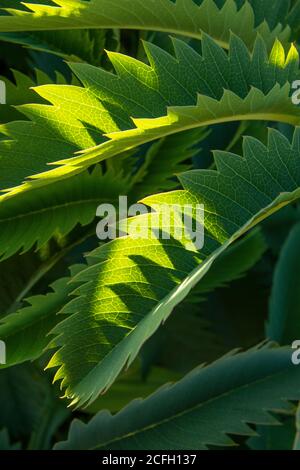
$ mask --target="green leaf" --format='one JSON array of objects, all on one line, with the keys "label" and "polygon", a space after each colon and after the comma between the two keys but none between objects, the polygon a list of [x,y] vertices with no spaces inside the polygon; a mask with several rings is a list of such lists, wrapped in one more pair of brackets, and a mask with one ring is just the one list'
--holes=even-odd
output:
[{"label": "green leaf", "polygon": [[20,449],[20,445],[19,443],[13,444],[10,442],[10,438],[7,429],[2,429],[0,432],[0,451],[7,450],[16,450]]},{"label": "green leaf", "polygon": [[300,224],[298,223],[291,231],[281,251],[280,256],[275,271],[271,296],[269,318],[266,333],[268,337],[281,344],[291,344],[296,340],[300,338],[300,300],[299,281],[300,269],[299,271],[300,248]]},{"label": "green leaf", "polygon": [[298,405],[296,416],[296,434],[293,447],[293,450],[300,450],[300,405]]},{"label": "green leaf", "polygon": [[264,238],[260,230],[253,230],[249,235],[238,241],[224,252],[215,262],[207,274],[203,279],[193,290],[191,294],[187,299],[188,301],[199,302],[199,297],[217,288],[226,286],[231,282],[240,278],[260,260],[267,248]]},{"label": "green leaf", "polygon": [[70,410],[67,409],[66,404],[57,398],[57,390],[52,387],[50,381],[48,381],[44,397],[43,405],[37,425],[33,428],[28,445],[28,450],[49,450],[52,448],[56,433],[65,423],[70,417]]},{"label": "green leaf", "polygon": [[300,0],[295,0],[294,5],[290,11],[287,17],[287,21],[290,25],[292,29],[294,34],[292,35],[297,38],[299,37],[300,25],[299,25],[300,5]]},{"label": "green leaf", "polygon": [[26,364],[4,370],[0,370],[0,399],[2,404],[0,418],[0,428],[5,427],[7,428],[11,436],[15,437],[24,436],[34,430],[38,423],[43,411],[44,402],[47,391],[47,385],[44,378],[40,374],[34,366]]},{"label": "green leaf", "polygon": [[[46,295],[34,296],[26,300],[30,305],[21,309],[16,313],[12,313],[1,319],[0,327],[0,338],[6,342],[8,354],[6,367],[39,357],[43,352],[49,341],[47,334],[56,324],[59,320],[56,314],[68,300],[68,295],[73,291],[73,286],[68,285],[69,277],[56,281],[51,287],[55,291]],[[150,194],[153,188],[162,187],[172,187],[172,182],[167,179],[177,169],[185,168],[179,162],[186,159],[194,154],[193,146],[203,138],[203,132],[195,131],[184,133],[184,139],[172,135],[151,151],[151,158],[147,155],[145,163],[138,175],[137,192],[141,195]],[[60,191],[59,183],[56,187],[55,195],[59,194],[64,197],[65,203],[61,204],[62,221],[66,219],[64,210],[68,209],[68,223],[72,222],[70,210],[74,206],[74,218],[87,217],[89,213],[94,217],[96,213],[96,207],[102,200],[115,203],[120,192],[124,192],[130,189],[129,181],[121,172],[118,180],[113,179],[113,168],[103,177],[98,167],[91,175],[86,174],[84,186],[81,196],[87,191],[92,194],[96,190],[95,196],[90,200],[86,194],[85,199],[76,201],[75,196],[76,185],[72,186],[70,205],[66,203],[67,199],[66,186]],[[1,296],[2,302],[10,294],[8,301],[10,306],[13,295],[10,285],[12,281],[9,276],[11,270],[17,294],[21,288],[16,270],[22,265],[19,256],[15,261],[14,257],[2,264],[5,275],[2,280],[3,290]],[[45,226],[42,232],[44,238],[47,233],[52,237],[53,233],[48,218],[51,211],[44,208],[38,219],[32,210],[32,221],[37,223],[40,228],[41,218],[45,212]],[[14,220],[12,220],[10,240],[14,237],[19,238],[25,252],[29,248],[23,245],[25,238],[21,226],[19,230]],[[26,278],[28,271],[28,266],[35,267],[31,258],[25,257],[22,272]],[[29,228],[27,234],[32,243],[36,240],[40,232],[38,228],[34,229]],[[174,154],[174,163],[167,168],[163,162]],[[56,204],[52,219],[59,228],[59,220],[55,217],[56,211],[61,208]],[[130,181],[133,187],[129,194],[131,200],[135,191],[134,182]],[[70,269],[73,275],[80,270],[74,267]],[[30,338],[34,330],[36,341],[32,342]],[[14,250],[21,247],[17,244],[13,243]],[[26,216],[29,222],[30,215],[27,210]],[[32,209],[37,201],[32,200]],[[189,142],[186,141],[185,137],[189,137]],[[26,197],[23,204],[26,206]],[[79,207],[81,212],[77,213]],[[98,198],[96,195],[99,189]],[[8,246],[3,243],[3,247]]]},{"label": "green leaf", "polygon": [[14,256],[7,260],[1,262],[0,279],[0,296],[1,300],[0,319],[7,313],[9,312],[15,301],[19,296],[27,284],[29,279],[34,275],[41,265],[41,261],[36,253],[28,253],[23,256]]},{"label": "green leaf", "polygon": [[249,439],[247,443],[249,447],[253,450],[271,450],[275,451],[282,450],[292,450],[293,444],[295,437],[295,428],[294,417],[283,417],[283,421],[280,425],[276,426],[260,426],[257,428],[258,436],[253,437]]},{"label": "green leaf", "polygon": [[[54,0],[55,6],[30,3],[24,3],[28,10],[9,8],[5,9],[11,16],[0,16],[0,32],[19,31],[30,31],[93,28],[119,28],[145,30],[164,31],[200,39],[203,31],[211,36],[224,47],[228,47],[230,31],[240,36],[248,46],[252,46],[258,32],[271,44],[276,37],[287,41],[291,33],[289,27],[283,28],[280,23],[270,30],[266,18],[272,21],[269,10],[261,12],[261,6],[252,0],[253,9],[249,2],[244,2],[240,10],[234,0],[225,1],[222,8],[218,8],[214,0],[202,0],[198,6],[193,0],[147,0],[147,4],[142,0],[123,0],[120,8],[120,1],[106,0],[92,0],[88,2],[80,0]],[[276,18],[282,23],[284,19],[276,14]]]},{"label": "green leaf", "polygon": [[174,382],[180,378],[180,374],[168,370],[163,368],[153,367],[146,379],[142,379],[140,371],[138,367],[132,367],[120,377],[109,391],[108,393],[100,397],[88,408],[83,411],[93,414],[103,409],[108,409],[113,413],[120,411],[125,406],[130,403],[133,399],[140,398],[145,398],[167,383]]},{"label": "green leaf", "polygon": [[[171,180],[175,173],[190,168],[180,162],[188,160],[199,151],[193,147],[198,144],[208,134],[200,128],[178,135],[170,136],[163,141],[155,143],[147,154],[144,163],[135,175],[130,175],[128,158],[118,166],[110,165],[104,174],[99,164],[91,173],[85,172],[63,181],[58,180],[55,184],[40,188],[38,198],[35,192],[25,192],[22,198],[11,198],[7,200],[0,199],[0,256],[4,259],[9,257],[21,249],[23,253],[28,251],[35,243],[38,250],[57,232],[62,236],[70,232],[77,224],[87,225],[95,218],[97,207],[102,203],[116,204],[120,195],[128,194],[131,200],[145,196],[162,189],[171,189],[178,186],[177,182]],[[135,155],[131,162],[136,163]]]},{"label": "green leaf", "polygon": [[26,192],[21,199],[12,198],[6,201],[0,199],[0,254],[3,259],[8,258],[21,249],[23,253],[29,250],[36,242],[37,250],[44,246],[56,232],[63,236],[70,232],[77,224],[88,225],[96,216],[96,210],[99,204],[109,202],[116,203],[120,194],[125,194],[130,186],[129,175],[125,178],[122,173],[116,174],[112,171],[108,171],[104,174],[99,166],[90,173],[86,172],[63,181],[57,181],[56,184],[41,188],[38,198],[34,192]]},{"label": "green leaf", "polygon": [[[173,40],[176,58],[152,44],[147,44],[146,49],[151,66],[117,53],[111,53],[110,58],[117,72],[115,75],[86,64],[72,64],[73,69],[85,88],[52,85],[39,87],[37,91],[41,97],[52,102],[53,106],[37,105],[26,105],[19,108],[32,122],[16,122],[0,127],[0,131],[7,137],[0,142],[1,187],[10,190],[3,199],[50,184],[59,179],[73,175],[102,160],[110,158],[141,145],[178,132],[224,122],[243,120],[268,120],[285,122],[296,125],[300,122],[300,108],[293,104],[291,98],[291,83],[299,77],[299,56],[293,45],[286,57],[281,43],[276,42],[268,59],[265,46],[261,39],[256,41],[254,52],[251,56],[241,40],[232,35],[229,56],[211,39],[205,35],[202,42],[202,57],[183,41]],[[74,152],[92,147],[83,154],[73,158]],[[58,168],[48,171],[50,163]],[[27,165],[29,152],[31,156],[31,165]],[[57,163],[57,155],[62,159]],[[30,178],[23,184],[24,178]],[[40,148],[45,149],[41,155]]]},{"label": "green leaf", "polygon": [[101,65],[101,61],[104,56],[104,49],[111,44],[111,38],[112,34],[104,30],[72,30],[70,31],[39,31],[19,33],[0,33],[0,40],[15,44],[19,44],[31,49],[44,52],[51,53],[70,61],[86,62],[95,65]]},{"label": "green leaf", "polygon": [[[0,368],[10,367],[17,364],[40,357],[46,348],[49,342],[48,332],[58,323],[57,314],[64,305],[73,289],[68,283],[70,279],[66,277],[58,280],[50,286],[53,291],[45,295],[39,295],[31,297],[26,300],[29,305],[1,319],[0,326],[0,337],[2,341],[5,341],[7,353],[7,363]],[[71,268],[72,275],[76,274],[84,267],[79,265]],[[34,341],[31,340],[34,336]]]},{"label": "green leaf", "polygon": [[269,0],[250,0],[250,4],[255,12],[256,22],[257,25],[261,23],[266,20],[270,27],[273,28],[280,23],[285,23],[285,19],[289,12],[291,8],[291,2],[286,0],[277,0],[271,4],[270,4]]},{"label": "green leaf", "polygon": [[[6,427],[12,437],[26,443],[26,449],[38,449],[42,450],[52,448],[54,434],[57,430],[64,422],[69,417],[70,413],[65,404],[57,398],[56,391],[52,386],[47,377],[36,367],[30,364],[22,364],[24,365],[14,367],[0,371],[0,398],[2,403],[6,405],[1,407],[0,422],[0,427]],[[0,449],[1,447],[1,432],[0,434]]]},{"label": "green leaf", "polygon": [[[244,139],[244,157],[218,151],[214,154],[218,171],[196,170],[182,174],[179,178],[185,190],[172,192],[146,198],[144,202],[163,214],[166,205],[179,208],[189,205],[204,204],[205,241],[204,248],[198,253],[192,243],[184,238],[175,239],[173,227],[183,228],[180,216],[171,221],[171,229],[161,224],[158,216],[149,214],[128,220],[128,236],[115,240],[95,250],[91,255],[97,263],[78,274],[73,280],[81,285],[74,291],[75,299],[65,306],[62,312],[69,316],[53,330],[57,337],[53,343],[59,348],[50,362],[49,367],[60,367],[55,376],[66,389],[66,396],[80,406],[95,399],[98,394],[109,387],[124,367],[131,364],[143,344],[171,314],[175,306],[185,299],[192,289],[204,276],[217,258],[236,240],[268,216],[300,197],[299,151],[300,147],[300,129],[296,129],[292,145],[280,132],[270,129],[268,147],[253,138]],[[171,236],[170,240],[152,238],[150,234],[137,242],[133,232],[138,221],[144,226],[147,222],[150,229],[161,228]]]},{"label": "green leaf", "polygon": [[152,144],[145,156],[143,163],[133,177],[134,186],[130,192],[130,196],[132,200],[136,201],[143,197],[154,193],[178,188],[178,181],[174,176],[191,168],[190,160],[200,153],[199,146],[209,133],[206,129],[193,129],[163,138]]},{"label": "green leaf", "polygon": [[189,305],[183,302],[175,308],[171,316],[146,343],[139,354],[143,361],[143,371],[145,375],[153,362],[161,365],[181,374],[185,374],[200,364],[209,363],[216,360],[227,352],[233,348],[226,343],[224,337],[218,330],[218,324],[207,315],[204,316],[204,309],[201,310],[197,304]]},{"label": "green leaf", "polygon": [[175,385],[165,387],[145,400],[137,400],[113,417],[108,411],[103,411],[94,417],[87,425],[77,420],[71,425],[68,440],[57,444],[55,449],[115,450],[140,449],[147,450],[182,449],[199,450],[206,449],[210,446],[231,446],[236,443],[227,435],[252,435],[256,433],[247,424],[276,424],[277,420],[271,415],[270,411],[281,411],[289,409],[288,401],[300,398],[300,377],[297,368],[291,363],[291,349],[271,349],[267,348],[225,357],[207,367],[195,370]]},{"label": "green leaf", "polygon": [[[11,121],[19,119],[24,119],[24,115],[17,111],[16,106],[17,106],[29,103],[45,103],[44,99],[34,92],[32,88],[38,85],[40,86],[51,82],[50,78],[43,72],[39,70],[34,70],[34,79],[33,79],[19,71],[13,69],[12,71],[14,82],[3,76],[1,76],[1,80],[5,83],[6,89],[6,103],[0,105],[0,119],[1,123],[5,123]],[[60,74],[56,72],[56,84],[65,84],[66,82],[65,78]],[[73,84],[77,83],[74,76]]]}]

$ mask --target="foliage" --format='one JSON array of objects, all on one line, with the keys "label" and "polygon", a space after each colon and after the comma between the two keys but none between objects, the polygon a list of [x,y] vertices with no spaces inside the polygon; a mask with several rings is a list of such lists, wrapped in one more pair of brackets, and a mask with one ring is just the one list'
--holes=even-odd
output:
[{"label": "foliage", "polygon": [[[0,449],[220,449],[238,445],[243,449],[299,449],[300,374],[293,361],[292,343],[300,339],[299,254],[300,141],[299,70],[300,0],[256,0],[43,0],[25,4],[18,0],[0,0],[0,55],[7,102],[0,105],[0,340],[6,344],[6,363],[0,365],[0,399],[5,404],[0,413]],[[127,196],[129,204],[143,203],[149,212],[130,214],[105,228],[118,236],[99,241],[96,234],[100,204],[111,204],[118,210],[119,196]],[[204,226],[204,245],[200,246],[186,234],[188,222]],[[136,239],[137,227],[148,236]],[[168,225],[165,216],[175,206]],[[189,219],[184,218],[185,207],[190,207]],[[205,208],[201,217],[196,208]]]}]

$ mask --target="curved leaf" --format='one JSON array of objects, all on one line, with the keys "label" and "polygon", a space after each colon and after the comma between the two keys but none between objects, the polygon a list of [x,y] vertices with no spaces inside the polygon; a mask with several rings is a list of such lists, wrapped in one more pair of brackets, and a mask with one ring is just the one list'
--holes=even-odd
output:
[{"label": "curved leaf", "polygon": [[296,224],[290,233],[282,249],[278,263],[275,270],[274,278],[270,302],[270,310],[268,323],[266,333],[269,338],[281,344],[291,344],[300,338],[300,302],[299,279],[300,239],[300,224]]},{"label": "curved leaf", "polygon": [[[218,123],[241,120],[263,120],[280,121],[295,125],[300,122],[300,108],[293,104],[291,98],[291,83],[299,77],[299,57],[294,45],[286,56],[281,44],[276,42],[269,57],[262,39],[257,40],[252,56],[239,38],[232,36],[229,56],[206,35],[203,39],[203,51],[201,56],[181,40],[174,40],[176,58],[150,43],[146,45],[150,66],[129,57],[114,53],[109,55],[117,72],[117,76],[86,64],[73,64],[72,68],[85,87],[51,85],[39,87],[37,91],[43,98],[52,102],[54,106],[36,105],[27,105],[17,108],[31,118],[31,122],[16,122],[0,127],[0,131],[7,137],[0,142],[0,167],[2,171],[0,185],[9,192],[1,198],[8,198],[28,190],[35,189],[80,172],[99,161],[113,157],[147,142],[186,130]],[[74,152],[96,146],[80,156],[72,158]],[[60,167],[48,171],[50,164]],[[28,156],[31,152],[31,164],[28,168]],[[57,163],[57,155],[62,159]],[[41,154],[41,145],[45,151]],[[24,178],[30,178],[23,184]]]},{"label": "curved leaf", "polygon": [[[29,31],[71,29],[94,28],[118,28],[163,31],[184,35],[200,39],[202,31],[209,34],[223,46],[228,47],[230,31],[240,36],[250,47],[259,32],[271,46],[276,36],[286,41],[290,36],[290,27],[283,28],[280,23],[283,18],[276,15],[277,23],[276,26],[270,17],[269,8],[262,12],[259,4],[253,0],[244,2],[240,10],[234,0],[226,0],[219,9],[214,0],[202,0],[198,6],[193,0],[147,0],[147,4],[142,0],[92,0],[88,1],[76,0],[53,0],[57,6],[41,4],[23,3],[28,10],[8,8],[5,9],[11,16],[0,16],[0,28],[1,32],[16,31]],[[273,26],[272,32],[266,20]]]},{"label": "curved leaf", "polygon": [[86,172],[63,181],[57,181],[56,184],[41,188],[38,196],[33,192],[26,192],[21,199],[12,198],[7,201],[0,200],[0,258],[5,259],[22,249],[23,254],[36,244],[38,250],[57,233],[63,236],[69,233],[77,224],[87,225],[96,217],[96,210],[99,204],[108,202],[116,203],[120,194],[125,194],[130,184],[128,179],[130,175],[126,178],[122,173],[116,174],[112,171],[108,171],[104,174],[99,166],[90,173]]},{"label": "curved leaf", "polygon": [[[199,253],[185,240],[172,238],[174,232],[159,221],[157,216],[145,215],[130,221],[128,225],[129,236],[112,241],[93,252],[91,257],[99,262],[76,275],[73,280],[82,284],[73,292],[77,297],[64,307],[63,312],[69,316],[53,330],[57,336],[53,344],[59,348],[50,362],[49,367],[58,367],[55,380],[62,380],[62,386],[66,388],[66,395],[79,405],[95,400],[98,394],[109,387],[123,368],[134,360],[142,345],[170,315],[175,307],[184,299],[210,268],[216,258],[234,241],[265,218],[300,197],[300,176],[299,169],[300,129],[296,129],[292,146],[282,134],[270,129],[268,148],[255,139],[249,138],[244,140],[244,158],[225,152],[216,152],[215,157],[218,171],[196,170],[182,174],[180,179],[185,191],[177,191],[147,198],[145,203],[163,213],[165,205],[180,207],[187,205],[205,204],[205,245]],[[136,242],[135,236],[130,236],[138,219],[142,225],[150,221],[153,227],[159,227],[170,234],[170,239],[157,239],[150,236]],[[174,219],[175,227],[182,222]]]},{"label": "curved leaf", "polygon": [[197,369],[173,386],[166,386],[145,400],[135,400],[114,417],[107,411],[100,412],[87,425],[77,420],[71,425],[68,440],[57,444],[54,449],[61,450],[81,449],[98,450],[139,450],[188,449],[203,450],[211,446],[234,446],[234,441],[227,435],[255,435],[255,432],[247,424],[278,424],[277,420],[269,412],[289,410],[288,400],[300,399],[300,376],[297,369],[291,364],[291,349],[261,349],[238,354],[223,358],[208,367]]}]

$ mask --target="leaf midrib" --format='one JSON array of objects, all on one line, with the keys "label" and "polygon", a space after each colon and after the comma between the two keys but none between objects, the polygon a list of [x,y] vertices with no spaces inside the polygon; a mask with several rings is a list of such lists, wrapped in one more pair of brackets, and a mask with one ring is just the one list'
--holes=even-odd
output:
[{"label": "leaf midrib", "polygon": [[[98,198],[93,198],[76,201],[72,201],[67,203],[59,204],[50,207],[46,207],[33,211],[28,212],[21,214],[19,214],[16,216],[5,218],[0,219],[0,224],[4,222],[14,221],[14,220],[33,216],[34,215],[40,214],[44,212],[52,211],[57,209],[61,209],[64,207],[66,208],[70,206],[73,206],[89,204],[95,202],[95,203],[101,201],[106,201],[107,200],[100,197]],[[116,201],[117,200],[112,200],[112,202]]]},{"label": "leaf midrib", "polygon": [[[263,378],[244,384],[236,388],[232,388],[229,390],[217,396],[207,400],[195,406],[189,408],[170,417],[144,427],[120,437],[113,439],[102,444],[94,447],[90,448],[90,450],[95,450],[100,449],[112,443],[131,437],[148,430],[169,422],[179,417],[189,413],[205,406],[216,401],[226,397],[233,393],[233,392],[242,390],[250,386],[259,384],[263,383],[271,378],[282,375],[285,371],[280,370],[280,372],[264,376]],[[202,440],[200,443],[204,445],[210,445]],[[288,401],[288,399],[285,400]]]}]

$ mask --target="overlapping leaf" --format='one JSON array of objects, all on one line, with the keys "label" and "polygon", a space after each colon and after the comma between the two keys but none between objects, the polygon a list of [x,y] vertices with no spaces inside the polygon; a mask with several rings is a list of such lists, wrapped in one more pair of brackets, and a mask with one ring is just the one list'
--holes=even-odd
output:
[{"label": "overlapping leaf", "polygon": [[191,0],[150,0],[146,3],[142,0],[123,0],[119,1],[105,0],[92,0],[88,1],[76,0],[54,0],[53,4],[48,5],[42,4],[25,3],[27,10],[21,7],[21,9],[7,8],[6,10],[11,16],[0,16],[0,28],[1,32],[94,28],[112,28],[141,29],[171,32],[197,38],[201,38],[202,31],[213,36],[223,47],[228,47],[230,31],[239,35],[251,47],[258,32],[271,44],[277,36],[285,41],[290,37],[290,27],[282,27],[281,22],[286,21],[290,3],[289,1],[279,2],[281,8],[275,12],[263,7],[255,0],[247,1],[238,9],[238,3],[233,0],[223,1],[220,9],[214,0],[206,0],[195,2]]},{"label": "overlapping leaf", "polygon": [[300,395],[299,389],[300,377],[297,369],[291,364],[291,349],[268,349],[254,350],[223,358],[208,367],[197,369],[173,386],[166,386],[145,400],[136,400],[114,416],[107,411],[101,411],[87,425],[77,420],[72,424],[67,441],[59,443],[54,447],[58,450],[74,449],[105,450],[138,450],[188,449],[204,450],[211,446],[235,446],[234,440],[227,435],[252,435],[256,433],[247,424],[278,424],[271,412],[286,411],[289,407],[288,400],[298,399]]},{"label": "overlapping leaf", "polygon": [[[299,77],[299,57],[294,45],[286,56],[281,44],[276,42],[269,57],[262,39],[257,40],[254,51],[251,56],[242,41],[233,35],[228,56],[213,40],[206,36],[202,40],[203,49],[202,57],[182,41],[174,40],[176,58],[150,43],[146,45],[150,66],[120,54],[109,54],[118,75],[84,64],[73,64],[72,68],[85,87],[46,85],[37,89],[41,97],[52,102],[54,106],[36,105],[26,105],[18,109],[32,120],[28,123],[18,122],[9,124],[0,128],[7,138],[0,142],[0,167],[2,171],[0,183],[3,189],[11,188],[5,198],[52,183],[59,179],[81,172],[89,166],[102,160],[107,159],[147,142],[188,129],[219,123],[244,119],[281,121],[296,125],[300,120],[300,109],[291,102],[291,83]],[[76,150],[86,149],[97,145],[93,149],[80,156],[72,158]],[[59,167],[53,170],[45,171],[56,162]],[[28,154],[31,154],[31,166],[28,165]],[[32,178],[22,185],[22,181],[28,177]],[[59,154],[62,158],[57,162]]]},{"label": "overlapping leaf", "polygon": [[11,198],[7,200],[0,199],[0,258],[4,259],[9,257],[20,250],[25,253],[35,245],[37,249],[41,248],[56,232],[62,236],[66,235],[78,224],[87,225],[95,218],[97,207],[102,203],[116,204],[120,195],[128,195],[130,200],[136,201],[136,197],[143,197],[159,190],[174,188],[178,184],[171,180],[175,173],[189,167],[182,163],[199,152],[199,144],[206,134],[200,129],[196,129],[177,136],[170,136],[163,141],[155,144],[149,150],[140,169],[133,175],[129,169],[130,165],[134,165],[136,158],[127,158],[125,165],[123,160],[119,160],[120,165],[109,165],[105,174],[98,164],[90,174],[88,171],[62,181],[57,181],[55,185],[44,186],[40,188],[37,195],[35,191],[25,192],[22,198]]},{"label": "overlapping leaf", "polygon": [[21,199],[14,198],[0,202],[0,255],[5,259],[20,250],[26,252],[36,243],[37,248],[42,247],[56,232],[63,236],[70,232],[77,224],[86,225],[95,218],[98,205],[107,202],[116,203],[120,194],[125,194],[130,185],[129,179],[120,174],[116,174],[112,171],[102,174],[101,167],[96,167],[91,174],[86,172],[50,186],[41,188],[38,199],[33,191],[25,193]]},{"label": "overlapping leaf", "polygon": [[199,284],[195,288],[187,299],[190,302],[199,302],[202,296],[217,288],[226,286],[231,282],[240,278],[259,261],[266,250],[267,246],[260,230],[254,230],[247,236],[240,240],[232,246],[222,255],[217,259],[207,274]]},{"label": "overlapping leaf", "polygon": [[17,33],[0,33],[0,39],[6,42],[22,45],[33,50],[45,52],[56,55],[70,61],[81,61],[96,65],[101,65],[101,61],[104,56],[104,48],[110,49],[114,42],[117,47],[118,45],[117,36],[113,32],[109,32],[104,30],[73,30],[69,31],[41,31]]},{"label": "overlapping leaf", "polygon": [[[300,132],[297,128],[292,145],[282,134],[270,129],[268,147],[253,138],[244,139],[244,158],[225,152],[216,152],[215,157],[218,171],[195,170],[179,176],[185,191],[177,191],[147,198],[145,203],[163,212],[165,205],[180,207],[187,205],[205,204],[205,245],[199,253],[186,238],[179,239],[172,238],[174,226],[182,224],[177,218],[172,219],[170,228],[164,226],[157,216],[150,214],[131,220],[128,225],[129,236],[115,240],[94,251],[91,256],[96,263],[73,278],[81,284],[73,293],[78,296],[64,307],[63,313],[69,316],[53,330],[57,336],[54,342],[58,348],[49,365],[58,368],[56,379],[61,380],[67,396],[80,405],[95,399],[101,391],[106,390],[113,382],[125,365],[133,361],[142,345],[170,315],[174,307],[183,300],[209,269],[215,259],[236,239],[266,217],[300,196],[300,165],[299,160]],[[148,236],[154,227],[161,228],[170,234],[170,239],[159,239],[147,236],[137,244],[134,232],[138,220],[143,227],[152,223]]]},{"label": "overlapping leaf", "polygon": [[[7,361],[5,365],[0,368],[4,368],[40,357],[46,348],[49,342],[48,333],[57,323],[57,319],[56,315],[64,305],[72,291],[72,287],[68,285],[69,277],[57,280],[51,287],[53,291],[45,295],[34,296],[26,300],[29,305],[20,310],[1,319],[0,328],[0,338],[5,341],[7,353]],[[72,276],[80,271],[81,265],[71,267]],[[31,340],[34,336],[34,341]]]},{"label": "overlapping leaf", "polygon": [[[4,124],[0,128],[0,188],[4,190],[0,198],[0,258],[42,247],[56,234],[64,236],[78,224],[90,224],[100,202],[116,202],[119,194],[127,194],[132,201],[154,191],[175,189],[179,186],[170,176],[187,168],[183,162],[195,154],[204,135],[199,128],[218,123],[240,120],[278,121],[296,126],[300,124],[300,108],[291,103],[292,83],[300,78],[298,51],[288,42],[299,37],[299,0],[237,0],[40,0],[28,4],[15,0],[0,0],[0,38],[91,64],[99,64],[98,49],[103,49],[107,28],[165,31],[203,40],[194,49],[178,39],[173,39],[174,53],[169,54],[152,44],[145,44],[146,55],[140,54],[149,64],[115,53],[108,53],[116,74],[85,64],[69,64],[83,87],[74,79],[71,85],[47,85],[37,88],[36,96],[30,89],[31,79],[15,72],[16,86],[8,81],[9,105],[0,110],[1,122],[24,115],[26,120]],[[72,268],[71,277],[56,281],[50,294],[28,298],[28,306],[3,318],[0,324],[0,338],[6,341],[8,366],[40,357],[47,344],[56,349],[49,365],[58,369],[55,376],[73,405],[83,406],[92,402],[114,382],[120,372],[134,361],[142,346],[196,286],[196,292],[205,292],[239,275],[259,258],[265,247],[257,232],[232,246],[234,242],[262,220],[300,197],[300,128],[296,128],[292,143],[272,129],[266,145],[252,138],[244,139],[243,157],[227,152],[215,152],[216,170],[185,172],[179,178],[184,189],[149,197],[143,202],[158,212],[122,221],[129,234],[91,252],[88,264]],[[247,423],[267,426],[275,422],[269,411],[291,412],[288,400],[299,400],[299,375],[291,360],[291,350],[265,349],[229,356],[206,368],[197,370],[174,386],[165,388],[145,401],[135,402],[114,417],[102,412],[87,425],[74,424],[67,442],[56,448],[163,448],[206,448],[211,445],[225,446],[234,444],[227,434],[252,435]],[[48,448],[53,431],[61,423],[42,393],[32,392],[34,403],[30,409],[25,408],[23,390],[32,388],[32,375],[23,368],[0,370],[1,394],[9,394],[13,383],[14,399],[1,415],[0,423],[15,434],[33,430],[30,446]],[[299,232],[296,226],[284,248],[276,271],[269,327],[270,335],[282,342],[292,341],[293,325],[297,325],[297,297],[292,270]],[[178,229],[185,229],[187,220],[182,221],[182,209],[188,205],[193,208],[189,221],[197,222],[196,204],[204,204],[205,241],[202,248],[185,234],[178,239]],[[144,159],[144,148],[134,154],[136,147],[154,141]],[[168,225],[164,216],[169,207],[177,208]],[[147,238],[137,241],[135,234],[138,225]],[[0,446],[9,446],[8,434],[2,432]],[[29,103],[12,112],[10,104]],[[4,295],[7,306],[16,288]],[[229,271],[223,267],[238,258]],[[45,83],[45,77],[39,73],[38,84]],[[152,229],[160,230],[160,239],[153,235]],[[14,310],[23,294],[17,298],[10,311]],[[47,414],[39,405],[46,402]],[[48,334],[53,327],[51,341]]]},{"label": "overlapping leaf", "polygon": [[[37,69],[35,71],[35,75],[34,79],[16,70],[12,70],[14,82],[3,76],[1,76],[1,80],[5,83],[5,88],[6,94],[5,103],[1,104],[0,109],[0,122],[3,123],[20,119],[24,119],[24,115],[17,111],[16,106],[18,106],[29,103],[45,103],[42,97],[33,91],[34,87],[48,84],[52,81],[45,73]],[[66,80],[60,73],[56,72],[56,78],[55,83],[60,84],[67,84]],[[73,75],[72,80],[73,85],[78,84],[78,82]]]}]

